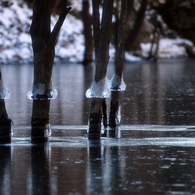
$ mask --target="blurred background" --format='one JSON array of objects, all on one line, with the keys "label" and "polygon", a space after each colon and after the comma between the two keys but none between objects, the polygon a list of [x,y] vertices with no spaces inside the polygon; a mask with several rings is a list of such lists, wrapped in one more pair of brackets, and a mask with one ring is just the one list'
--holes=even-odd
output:
[{"label": "blurred background", "polygon": [[[195,22],[195,5],[194,1],[186,0],[179,0],[175,1],[169,0],[130,0],[128,7],[128,16],[126,40],[126,61],[133,61],[141,59],[176,58],[194,58],[195,56],[194,48],[195,38],[194,34]],[[31,40],[29,30],[31,24],[33,0],[1,0],[0,5],[0,64],[15,63],[32,63],[33,59],[33,55],[31,47]],[[61,30],[58,42],[56,46],[56,55],[55,62],[63,61],[76,62],[83,62],[87,51],[90,56],[90,52],[93,51],[93,43],[90,35],[92,31],[91,22],[91,17],[92,10],[91,5],[91,1],[87,0],[69,0],[68,4],[72,6],[72,10],[68,15]],[[110,46],[110,54],[112,60],[115,56],[115,48],[117,32],[115,31],[118,22],[119,14],[120,1],[116,0],[113,16],[113,30],[112,43]],[[53,0],[53,7],[51,21],[51,29],[54,26],[58,18],[60,11],[60,0]],[[138,59],[131,57],[133,56],[139,57]]]}]

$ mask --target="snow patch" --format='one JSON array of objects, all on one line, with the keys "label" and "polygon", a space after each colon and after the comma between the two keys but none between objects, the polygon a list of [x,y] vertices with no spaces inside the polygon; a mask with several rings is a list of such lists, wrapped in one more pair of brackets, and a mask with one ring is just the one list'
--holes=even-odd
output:
[{"label": "snow patch", "polygon": [[128,62],[134,63],[139,62],[143,62],[143,59],[139,57],[134,56],[130,54],[127,52],[125,52],[125,61]]},{"label": "snow patch", "polygon": [[[32,20],[32,10],[22,1],[13,0],[9,2],[14,3],[9,7],[0,7],[0,26],[1,24],[0,33],[0,63],[6,64],[7,63],[16,63],[33,62],[33,53],[31,44],[30,27]],[[83,57],[84,49],[84,37],[82,33],[83,29],[83,25],[81,21],[69,14],[68,14],[62,27],[60,33],[58,41],[55,50],[56,54],[55,61],[62,60],[68,60],[72,62],[82,61]],[[79,10],[83,9],[81,8],[82,2],[80,1],[72,1],[73,9]],[[54,17],[52,15],[51,20],[51,28],[52,30],[58,20],[58,16]]]},{"label": "snow patch", "polygon": [[[159,48],[158,52],[159,58],[173,58],[184,57],[188,57],[184,45],[189,45],[187,46],[193,47],[193,43],[191,41],[184,39],[172,39],[164,38],[160,40],[159,44]],[[151,44],[151,43],[142,43],[141,45],[142,55],[144,56],[148,56],[146,55],[150,52]],[[154,49],[156,46],[157,45],[154,45]]]}]

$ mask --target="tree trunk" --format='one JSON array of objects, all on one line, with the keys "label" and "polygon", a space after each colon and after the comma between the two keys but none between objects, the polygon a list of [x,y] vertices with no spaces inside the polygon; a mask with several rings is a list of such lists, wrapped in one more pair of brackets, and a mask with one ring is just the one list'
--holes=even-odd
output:
[{"label": "tree trunk", "polygon": [[118,44],[118,33],[119,19],[119,1],[117,0],[115,0],[115,4],[116,4],[114,8],[115,23],[114,24],[114,39],[115,53],[115,61],[117,57],[117,55],[116,57],[118,48],[117,46]]},{"label": "tree trunk", "polygon": [[49,137],[51,133],[50,126],[50,100],[33,100],[33,106],[31,122],[32,127],[31,136],[31,141],[34,142],[41,142],[48,141]]},{"label": "tree trunk", "polygon": [[48,128],[50,119],[49,114],[49,107],[50,103],[48,99],[52,98],[52,70],[55,53],[55,45],[57,41],[60,29],[67,15],[71,8],[66,6],[66,0],[62,0],[61,5],[61,12],[59,18],[52,31],[52,33],[50,29],[50,21],[52,4],[52,0],[34,0],[33,11],[33,18],[30,30],[34,55],[34,79],[32,95],[33,103],[33,111],[31,123],[32,123],[32,130],[31,134],[33,142],[40,141],[47,141],[50,134]]},{"label": "tree trunk", "polygon": [[51,33],[50,26],[50,21],[52,4],[52,0],[35,0],[33,7],[33,18],[30,30],[32,40],[32,44],[34,55],[34,73],[33,94],[32,98],[43,98],[48,99],[46,98],[51,98],[52,94],[51,95],[52,87],[52,70],[55,53],[55,47],[60,29],[64,21],[66,16],[71,8],[66,8],[66,0],[62,0],[61,11],[59,18],[52,32]]},{"label": "tree trunk", "polygon": [[134,0],[129,0],[127,3],[127,14],[126,25],[126,29],[128,27],[128,23],[130,19],[134,5]]},{"label": "tree trunk", "polygon": [[138,34],[142,25],[145,15],[145,11],[147,6],[147,0],[142,0],[141,6],[137,13],[135,23],[134,21],[134,25],[132,29],[128,34],[126,41],[126,49],[127,51],[131,51],[132,48],[136,40]]},{"label": "tree trunk", "polygon": [[104,0],[103,5],[103,12],[101,26],[100,33],[100,37],[98,54],[96,67],[95,74],[95,79],[96,83],[103,79],[105,79],[107,70],[107,67],[109,59],[109,46],[111,39],[111,26],[112,22],[113,4],[113,0]]},{"label": "tree trunk", "polygon": [[117,125],[119,120],[118,120],[119,100],[119,92],[121,91],[120,87],[123,81],[122,79],[123,75],[124,62],[125,54],[125,44],[126,32],[127,8],[128,8],[127,4],[128,0],[121,0],[121,6],[119,23],[118,30],[117,49],[116,57],[115,70],[115,74],[112,80],[111,86],[111,90],[113,90],[111,94],[111,103],[110,107],[109,124],[111,126],[115,126]]},{"label": "tree trunk", "polygon": [[[97,61],[98,55],[99,46],[100,36],[100,21],[99,6],[99,1],[97,0],[92,0],[92,4],[93,12],[92,16],[93,32],[94,45],[95,53],[95,61],[96,61]],[[97,63],[97,62],[94,62],[96,63]]]},{"label": "tree trunk", "polygon": [[[94,35],[95,53],[96,61],[95,59],[96,65],[96,66],[94,82],[97,83],[100,81],[103,83],[103,89],[106,82],[106,76],[107,68],[109,57],[109,46],[111,38],[111,25],[112,21],[113,5],[113,0],[104,0],[103,5],[103,12],[101,25],[101,29],[100,30],[100,25],[98,25],[99,21],[99,3],[95,2],[95,0],[93,0],[93,11],[94,9],[93,15]],[[103,104],[105,107],[104,101],[103,103],[104,99],[103,97],[101,98],[92,98],[91,101],[90,121],[89,128],[89,139],[99,139],[100,137],[101,129],[102,115],[103,111],[102,108]]]},{"label": "tree trunk", "polygon": [[52,89],[52,69],[55,52],[54,51],[54,44],[49,45],[50,33],[50,22],[51,8],[52,0],[36,0],[34,1],[33,12],[33,18],[30,31],[31,32],[32,44],[34,55],[34,76],[33,93],[35,97],[33,98],[39,98],[36,96],[41,95],[46,95],[47,98]]},{"label": "tree trunk", "polygon": [[[151,18],[151,21],[154,27],[152,35],[153,35],[153,38],[152,38],[150,51],[148,57],[145,59],[151,59],[155,61],[157,61],[158,57],[158,51],[160,38],[160,34],[163,33],[163,29],[161,23],[162,22],[158,20],[157,14],[154,13]],[[154,50],[154,44],[156,44],[155,51]]]},{"label": "tree trunk", "polygon": [[126,28],[127,10],[127,0],[121,0],[121,7],[119,23],[118,30],[117,53],[116,57],[115,72],[116,75],[121,78],[123,73],[124,62],[125,54],[125,48]]},{"label": "tree trunk", "polygon": [[91,63],[93,59],[93,41],[91,25],[92,23],[92,17],[89,12],[89,0],[83,0],[83,8],[82,12],[83,22],[84,29],[85,45],[85,49],[83,63],[85,65]]}]

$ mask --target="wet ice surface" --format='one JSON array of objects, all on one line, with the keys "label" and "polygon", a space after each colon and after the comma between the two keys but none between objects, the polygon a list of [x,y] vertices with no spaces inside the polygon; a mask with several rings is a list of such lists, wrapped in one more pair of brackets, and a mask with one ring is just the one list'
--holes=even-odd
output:
[{"label": "wet ice surface", "polygon": [[[36,144],[32,145],[30,141],[32,102],[26,98],[26,92],[32,87],[33,66],[2,66],[2,72],[5,84],[12,93],[11,99],[6,101],[6,106],[9,117],[13,120],[14,135],[11,144],[0,145],[0,194],[102,194],[195,194],[195,189],[194,185],[195,179],[195,103],[195,79],[194,75],[195,67],[195,60],[165,60],[155,64],[125,64],[124,78],[126,85],[126,91],[121,93],[121,124],[116,130],[106,129],[100,141],[88,141],[87,134],[90,100],[85,97],[85,93],[92,83],[93,66],[85,67],[81,65],[55,65],[53,73],[53,83],[58,91],[58,98],[51,101],[51,124],[52,134],[50,142],[42,145]],[[109,65],[108,79],[113,76],[113,66]]]},{"label": "wet ice surface", "polygon": [[[1,157],[0,166],[5,168],[1,170],[1,195],[5,192],[24,194],[125,194],[191,194],[195,193],[194,185],[195,175],[193,170],[195,169],[195,137],[161,137],[136,138],[127,136],[128,131],[125,126],[121,126],[121,138],[113,138],[114,132],[107,132],[107,136],[112,134],[112,138],[104,137],[99,141],[89,141],[86,136],[86,126],[70,126],[70,130],[67,126],[53,126],[53,134],[49,142],[43,145],[39,144],[31,144],[28,137],[23,138],[19,137],[12,137],[12,144],[2,145],[0,146]],[[184,131],[185,127],[178,127],[173,129],[172,136],[177,131]],[[145,126],[139,126],[138,130],[144,130]],[[159,135],[165,131],[158,130]],[[146,126],[147,132],[151,126]],[[20,132],[25,131],[24,127]]]}]

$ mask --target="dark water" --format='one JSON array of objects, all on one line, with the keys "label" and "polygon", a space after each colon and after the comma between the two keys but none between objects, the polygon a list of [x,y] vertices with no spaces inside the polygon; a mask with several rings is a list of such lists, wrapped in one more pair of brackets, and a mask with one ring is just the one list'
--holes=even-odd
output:
[{"label": "dark water", "polygon": [[[121,93],[121,126],[114,130],[106,130],[100,141],[87,141],[87,128],[90,105],[90,100],[85,98],[85,91],[90,87],[93,77],[94,66],[84,67],[78,64],[59,64],[54,66],[53,75],[53,84],[59,93],[56,100],[51,100],[51,109],[50,107],[52,135],[50,142],[42,145],[36,144],[31,144],[30,140],[32,107],[32,101],[27,99],[26,93],[32,88],[33,74],[33,65],[10,65],[1,67],[4,82],[11,91],[11,99],[5,101],[8,114],[14,123],[13,127],[14,133],[11,144],[0,145],[0,194],[69,194],[178,194],[195,194],[195,118],[195,84],[195,60],[162,60],[155,64],[150,63],[138,64],[125,64],[124,77],[127,87],[126,91]],[[108,78],[112,78],[113,70],[113,65],[109,64]]]},{"label": "dark water", "polygon": [[195,158],[194,145],[190,147],[172,145],[170,140],[168,145],[141,145],[145,143],[140,140],[135,141],[130,139],[126,145],[118,144],[119,140],[112,141],[114,140],[102,140],[101,143],[89,143],[85,138],[78,138],[76,141],[71,139],[63,140],[63,142],[52,142],[45,145],[31,145],[18,140],[13,143],[12,146],[0,146],[1,157],[0,166],[1,164],[0,190],[1,194],[89,194],[179,194],[191,194],[195,193]]},{"label": "dark water", "polygon": [[[126,64],[124,72],[124,78],[127,87],[126,91],[121,93],[121,124],[143,124],[176,125],[195,125],[194,115],[195,117],[195,79],[194,75],[195,69],[195,62],[192,60],[164,60],[154,64],[149,63],[141,64]],[[93,77],[94,66],[87,67],[77,64],[70,64],[66,65],[63,64],[59,65],[55,65],[53,72],[53,85],[59,92],[57,99],[51,101],[51,125],[87,125],[90,106],[90,100],[85,98],[85,92],[90,87]],[[28,100],[26,94],[28,91],[32,89],[33,75],[33,66],[29,65],[9,65],[7,66],[2,66],[2,71],[4,82],[11,91],[11,99],[6,101],[7,110],[10,117],[13,119],[15,126],[29,126],[32,112],[32,101]],[[113,72],[113,65],[110,63],[108,71],[108,78],[111,79]]]}]

